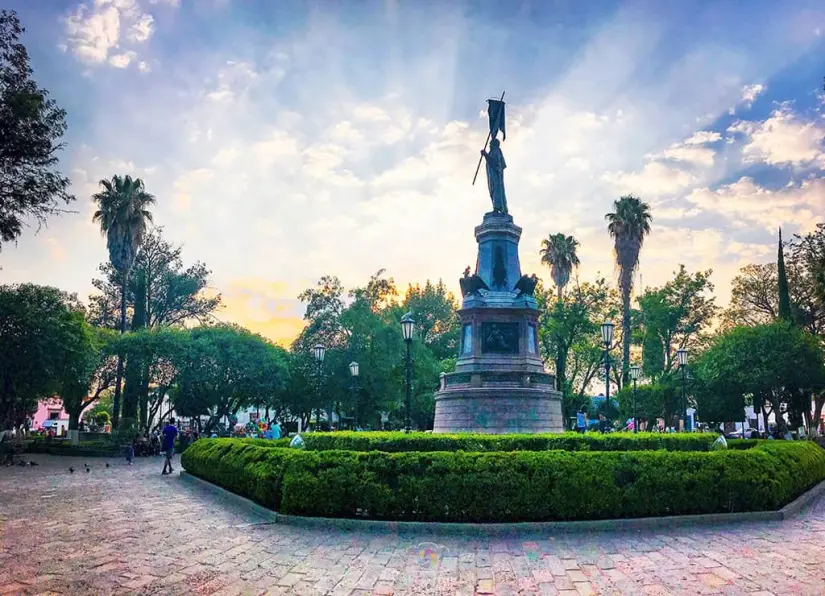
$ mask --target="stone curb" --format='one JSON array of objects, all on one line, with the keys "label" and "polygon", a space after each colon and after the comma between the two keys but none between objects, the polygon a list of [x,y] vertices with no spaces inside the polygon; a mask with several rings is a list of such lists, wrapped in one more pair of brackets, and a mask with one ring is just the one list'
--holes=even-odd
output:
[{"label": "stone curb", "polygon": [[821,482],[778,511],[764,511],[602,520],[554,522],[528,522],[491,524],[473,523],[417,522],[305,517],[279,514],[248,499],[181,470],[180,476],[182,480],[204,488],[245,509],[268,522],[301,527],[386,532],[394,534],[432,534],[490,536],[512,535],[521,533],[530,534],[575,533],[622,531],[713,524],[725,524],[747,522],[772,522],[786,520],[796,515],[825,492],[825,481]]}]

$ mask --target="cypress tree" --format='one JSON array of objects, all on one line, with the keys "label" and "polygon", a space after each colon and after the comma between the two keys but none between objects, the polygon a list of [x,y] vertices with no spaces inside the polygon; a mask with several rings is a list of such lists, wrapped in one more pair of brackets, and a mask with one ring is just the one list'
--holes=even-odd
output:
[{"label": "cypress tree", "polygon": [[779,310],[778,314],[780,319],[790,322],[792,322],[792,315],[788,283],[785,267],[783,246],[781,232],[781,228],[779,229],[778,252],[778,288]]}]

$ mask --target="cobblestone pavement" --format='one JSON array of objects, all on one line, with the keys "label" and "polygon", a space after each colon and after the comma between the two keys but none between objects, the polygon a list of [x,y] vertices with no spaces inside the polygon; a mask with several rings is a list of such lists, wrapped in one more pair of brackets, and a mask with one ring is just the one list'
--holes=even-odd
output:
[{"label": "cobblestone pavement", "polygon": [[[575,595],[598,594],[681,595],[710,594],[749,595],[825,594],[825,498],[794,520],[778,523],[756,523],[637,532],[515,536],[511,538],[431,537],[311,529],[266,524],[241,508],[173,476],[161,477],[161,459],[138,459],[132,468],[117,460],[85,459],[31,456],[40,466],[0,468],[0,594],[329,594],[333,595],[402,594],[512,594]],[[92,471],[83,471],[86,460]]]}]

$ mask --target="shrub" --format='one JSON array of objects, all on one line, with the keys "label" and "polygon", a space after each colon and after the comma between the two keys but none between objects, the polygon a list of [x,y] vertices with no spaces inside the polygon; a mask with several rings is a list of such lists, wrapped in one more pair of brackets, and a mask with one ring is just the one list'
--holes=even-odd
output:
[{"label": "shrub", "polygon": [[[520,434],[506,435],[495,435],[464,433],[458,434],[407,433],[399,432],[355,432],[343,431],[330,433],[307,433],[302,435],[309,451],[342,450],[364,452],[371,451],[400,452],[464,451],[473,452],[545,451],[552,450],[579,451],[633,451],[665,449],[671,451],[707,451],[717,435],[709,433],[662,434],[658,433],[616,433],[604,434],[590,433],[584,434],[574,433],[527,435]],[[267,447],[286,447],[289,443],[289,438],[274,441],[262,439],[244,439],[247,443]]]},{"label": "shrub", "polygon": [[309,451],[268,447],[230,439],[203,439],[193,444],[182,456],[182,464],[188,472],[285,514],[330,517],[367,517],[373,519],[468,522],[499,522],[577,520],[765,510],[775,510],[825,478],[825,450],[810,442],[762,442],[750,449],[713,452],[637,451],[566,451],[456,452]]}]

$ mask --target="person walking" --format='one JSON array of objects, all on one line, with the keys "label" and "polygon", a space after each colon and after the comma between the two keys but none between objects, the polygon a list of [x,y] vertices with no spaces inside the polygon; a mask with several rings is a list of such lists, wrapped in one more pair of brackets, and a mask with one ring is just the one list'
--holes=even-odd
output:
[{"label": "person walking", "polygon": [[164,465],[162,475],[170,474],[174,471],[172,467],[172,458],[174,454],[174,448],[175,440],[178,434],[178,430],[175,425],[176,419],[172,418],[162,431],[163,439],[163,447],[165,452]]}]

